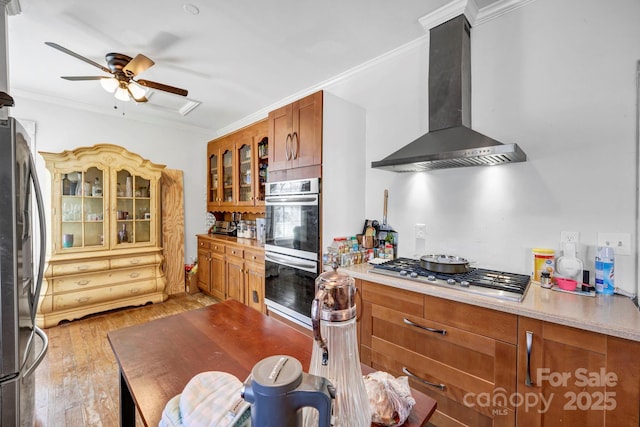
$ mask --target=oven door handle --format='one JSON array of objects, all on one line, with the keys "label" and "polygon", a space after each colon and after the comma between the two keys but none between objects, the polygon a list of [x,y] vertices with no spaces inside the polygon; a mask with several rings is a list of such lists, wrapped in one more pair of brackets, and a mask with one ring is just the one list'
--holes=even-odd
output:
[{"label": "oven door handle", "polygon": [[279,205],[285,205],[283,206],[296,205],[304,206],[311,205],[318,205],[318,195],[311,195],[309,196],[267,196],[265,199],[265,204],[274,206]]},{"label": "oven door handle", "polygon": [[305,261],[277,255],[272,253],[265,253],[265,260],[278,264],[284,265],[289,267],[298,269],[317,274],[317,263],[313,262],[305,262]]}]

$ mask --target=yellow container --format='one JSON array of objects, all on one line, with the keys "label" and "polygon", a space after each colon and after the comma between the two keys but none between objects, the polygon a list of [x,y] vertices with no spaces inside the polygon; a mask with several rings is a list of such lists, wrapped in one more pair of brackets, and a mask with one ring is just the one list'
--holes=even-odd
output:
[{"label": "yellow container", "polygon": [[532,248],[533,260],[533,280],[539,282],[541,278],[540,274],[544,271],[549,272],[550,276],[553,277],[555,269],[555,252],[553,249],[539,248]]}]

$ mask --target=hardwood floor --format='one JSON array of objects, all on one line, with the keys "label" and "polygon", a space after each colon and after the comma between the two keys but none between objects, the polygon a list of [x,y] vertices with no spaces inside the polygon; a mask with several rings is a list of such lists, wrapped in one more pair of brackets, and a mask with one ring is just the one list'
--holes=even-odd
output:
[{"label": "hardwood floor", "polygon": [[[36,371],[36,427],[54,426],[59,427],[102,426],[107,427],[119,425],[119,378],[117,364],[107,338],[107,332],[118,329],[213,304],[218,301],[201,293],[191,295],[185,294],[172,295],[166,302],[137,307],[117,310],[90,316],[71,322],[64,323],[45,330],[49,340],[49,349],[47,355]],[[136,425],[142,425],[139,419]]]}]

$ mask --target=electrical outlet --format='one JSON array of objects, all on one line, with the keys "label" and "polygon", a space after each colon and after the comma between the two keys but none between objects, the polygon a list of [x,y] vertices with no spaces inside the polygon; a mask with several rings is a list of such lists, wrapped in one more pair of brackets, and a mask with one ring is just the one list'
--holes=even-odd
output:
[{"label": "electrical outlet", "polygon": [[561,234],[561,244],[568,243],[574,243],[577,245],[579,242],[579,232],[571,231],[562,231]]},{"label": "electrical outlet", "polygon": [[631,255],[631,233],[597,233],[597,246],[608,246],[614,248],[614,255]]},{"label": "electrical outlet", "polygon": [[418,239],[426,239],[426,225],[424,224],[415,224],[415,238]]}]

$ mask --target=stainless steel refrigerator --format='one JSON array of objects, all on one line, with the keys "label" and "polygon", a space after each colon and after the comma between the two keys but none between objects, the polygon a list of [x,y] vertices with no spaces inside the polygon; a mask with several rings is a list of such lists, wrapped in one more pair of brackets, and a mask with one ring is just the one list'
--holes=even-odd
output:
[{"label": "stainless steel refrigerator", "polygon": [[43,274],[45,250],[45,224],[41,194],[28,142],[29,136],[22,126],[13,117],[0,121],[0,355],[0,426],[33,426],[35,419],[35,369],[44,357],[48,346],[46,334],[34,324]]}]

